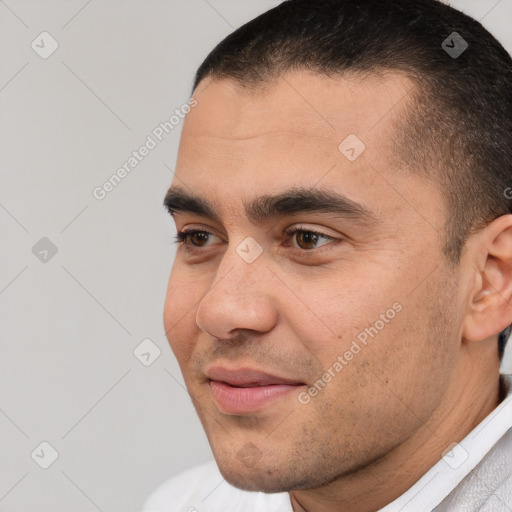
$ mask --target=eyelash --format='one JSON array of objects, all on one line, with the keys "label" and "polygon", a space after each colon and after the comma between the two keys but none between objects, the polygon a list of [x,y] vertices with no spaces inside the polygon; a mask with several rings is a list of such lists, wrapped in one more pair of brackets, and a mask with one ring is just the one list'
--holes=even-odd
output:
[{"label": "eyelash", "polygon": [[[297,233],[301,232],[308,233],[324,238],[332,243],[322,245],[319,247],[311,249],[303,249],[295,247],[292,247],[293,250],[305,253],[310,253],[325,246],[335,245],[331,242],[336,241],[341,242],[341,240],[321,232],[298,226],[300,227],[291,228],[285,231],[285,234],[292,238]],[[179,231],[175,237],[173,243],[178,245],[185,244],[189,239],[189,237],[196,233],[205,233],[210,236],[212,234],[206,230],[194,229],[187,230]],[[203,248],[196,246],[192,246],[191,250],[200,250]],[[327,250],[332,248],[330,246]]]}]

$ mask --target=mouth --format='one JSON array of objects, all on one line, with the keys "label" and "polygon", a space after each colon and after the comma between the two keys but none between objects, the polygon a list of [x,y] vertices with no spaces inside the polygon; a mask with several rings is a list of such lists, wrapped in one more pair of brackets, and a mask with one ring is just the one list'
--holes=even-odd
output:
[{"label": "mouth", "polygon": [[277,400],[283,399],[292,392],[297,390],[305,384],[294,379],[273,375],[254,369],[247,368],[231,369],[217,366],[209,369],[206,373],[213,402],[221,412],[232,415],[254,414],[266,408]]}]

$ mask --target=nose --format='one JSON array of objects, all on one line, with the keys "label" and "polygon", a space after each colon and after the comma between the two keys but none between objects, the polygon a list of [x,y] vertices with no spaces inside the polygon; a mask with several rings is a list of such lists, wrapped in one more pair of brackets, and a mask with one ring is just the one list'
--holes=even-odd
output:
[{"label": "nose", "polygon": [[272,274],[266,265],[263,255],[259,256],[255,261],[248,263],[242,259],[236,251],[230,248],[225,252],[222,262],[218,267],[217,277],[201,300],[196,311],[196,323],[200,329],[219,339],[228,339],[233,337],[240,329],[261,332],[269,332],[274,326],[277,319],[276,305],[271,293],[276,286],[272,279]]}]

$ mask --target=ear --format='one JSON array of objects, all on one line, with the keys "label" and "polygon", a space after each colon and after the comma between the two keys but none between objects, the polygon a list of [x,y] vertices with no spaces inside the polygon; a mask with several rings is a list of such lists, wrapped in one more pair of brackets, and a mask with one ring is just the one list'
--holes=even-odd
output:
[{"label": "ear", "polygon": [[463,325],[462,337],[470,341],[480,341],[495,335],[500,332],[512,323],[512,213],[499,217],[490,223],[473,238],[468,241],[468,250],[465,255],[471,258],[470,266],[475,273],[475,284],[468,299],[468,308]]}]

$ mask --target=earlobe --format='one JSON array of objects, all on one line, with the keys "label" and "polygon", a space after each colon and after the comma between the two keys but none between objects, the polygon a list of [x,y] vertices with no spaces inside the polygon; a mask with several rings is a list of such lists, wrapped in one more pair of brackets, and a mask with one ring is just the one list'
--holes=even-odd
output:
[{"label": "earlobe", "polygon": [[470,242],[471,252],[475,263],[480,262],[479,266],[473,264],[473,270],[479,273],[476,281],[478,285],[473,289],[462,331],[462,336],[469,341],[480,341],[495,335],[512,324],[512,215],[504,215],[494,220]]}]

